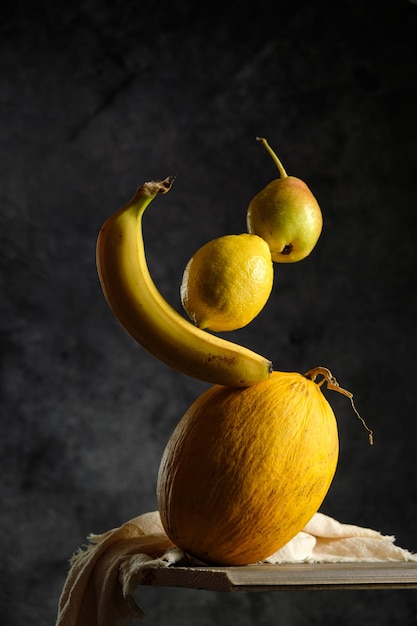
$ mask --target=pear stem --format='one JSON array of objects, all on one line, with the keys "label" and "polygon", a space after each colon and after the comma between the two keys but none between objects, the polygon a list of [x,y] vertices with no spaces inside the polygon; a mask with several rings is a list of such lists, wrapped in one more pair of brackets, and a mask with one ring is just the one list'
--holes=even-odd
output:
[{"label": "pear stem", "polygon": [[266,149],[269,153],[276,165],[279,171],[280,175],[281,178],[285,178],[288,176],[281,162],[274,151],[272,149],[265,138],[261,137],[256,137],[256,140],[261,142],[262,144]]}]

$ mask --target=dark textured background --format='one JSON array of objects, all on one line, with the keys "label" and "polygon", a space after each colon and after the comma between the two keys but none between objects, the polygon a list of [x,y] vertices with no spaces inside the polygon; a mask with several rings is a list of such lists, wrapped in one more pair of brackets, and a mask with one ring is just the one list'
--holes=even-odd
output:
[{"label": "dark textured background", "polygon": [[[415,388],[416,318],[417,6],[409,1],[352,2],[180,2],[121,2],[96,0],[74,3],[17,0],[3,4],[1,26],[1,265],[2,367],[0,623],[6,626],[51,626],[70,556],[90,532],[102,532],[156,506],[155,487],[159,459],[173,427],[204,386],[170,370],[140,349],[114,320],[99,289],[94,258],[97,232],[107,216],[130,198],[139,183],[177,173],[176,185],[146,214],[145,235],[150,266],[157,285],[173,305],[179,308],[178,288],[185,263],[198,247],[215,236],[244,231],[246,206],[253,195],[277,175],[273,163],[254,136],[265,135],[281,157],[288,172],[304,179],[320,201],[326,222],[315,253],[299,264],[277,267],[274,292],[264,311],[250,326],[230,337],[273,359],[276,369],[304,371],[318,364],[328,365],[343,386],[354,392],[357,406],[376,434],[373,449],[346,398],[325,392],[339,417],[341,448],[339,469],[322,510],[342,521],[368,526],[396,536],[398,545],[417,551],[417,497]],[[417,624],[417,593],[409,591],[237,594],[143,589],[139,595],[149,625],[199,624],[370,625]]]}]

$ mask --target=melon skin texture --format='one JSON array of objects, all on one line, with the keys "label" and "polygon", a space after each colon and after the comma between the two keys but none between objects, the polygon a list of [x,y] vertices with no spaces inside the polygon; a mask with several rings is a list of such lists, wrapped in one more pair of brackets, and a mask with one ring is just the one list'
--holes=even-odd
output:
[{"label": "melon skin texture", "polygon": [[164,530],[172,541],[187,553],[207,563],[221,565],[245,565],[263,560],[279,549],[300,532],[322,504],[335,474],[339,451],[337,423],[332,409],[318,384],[298,373],[272,372],[268,380],[247,388],[212,386],[192,404],[178,424],[168,442],[162,457],[157,482],[158,506]]}]

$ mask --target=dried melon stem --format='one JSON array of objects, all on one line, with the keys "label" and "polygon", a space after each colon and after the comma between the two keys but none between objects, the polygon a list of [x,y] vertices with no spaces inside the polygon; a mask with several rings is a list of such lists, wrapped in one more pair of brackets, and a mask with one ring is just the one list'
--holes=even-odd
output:
[{"label": "dried melon stem", "polygon": [[328,390],[333,390],[346,396],[349,398],[353,409],[355,413],[360,420],[367,431],[370,445],[373,445],[374,440],[373,437],[373,431],[369,429],[365,421],[359,413],[354,403],[353,394],[349,391],[341,387],[334,376],[333,376],[328,368],[319,366],[308,371],[304,376],[315,382],[318,376],[323,376],[322,380],[316,383],[319,387],[325,382]]}]

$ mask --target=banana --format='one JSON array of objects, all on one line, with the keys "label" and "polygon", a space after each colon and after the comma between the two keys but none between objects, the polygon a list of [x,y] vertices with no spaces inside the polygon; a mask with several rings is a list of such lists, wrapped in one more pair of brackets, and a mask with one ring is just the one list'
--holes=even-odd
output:
[{"label": "banana", "polygon": [[273,367],[270,361],[248,349],[200,329],[184,318],[171,307],[155,286],[148,269],[143,241],[142,218],[145,209],[158,194],[168,192],[175,177],[169,177],[164,180],[147,182],[140,186],[131,200],[107,219],[99,232],[96,249],[96,264],[101,286],[107,302],[115,316],[128,333],[144,348],[167,365],[191,377],[213,384],[237,387],[247,387],[267,379]]}]

